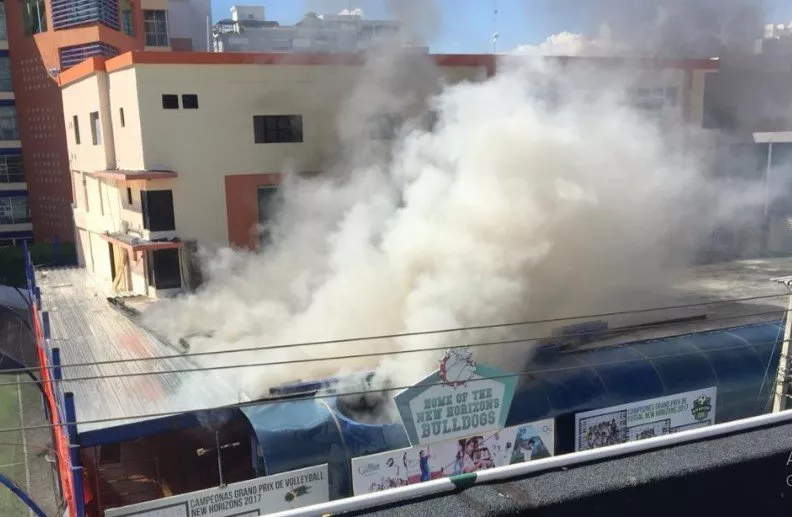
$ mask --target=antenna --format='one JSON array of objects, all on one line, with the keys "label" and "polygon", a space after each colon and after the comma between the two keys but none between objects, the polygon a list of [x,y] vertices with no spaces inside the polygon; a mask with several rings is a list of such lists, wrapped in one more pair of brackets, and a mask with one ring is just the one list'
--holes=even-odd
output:
[{"label": "antenna", "polygon": [[497,42],[499,35],[497,31],[497,19],[498,11],[497,0],[493,0],[493,25],[492,44],[493,54],[497,54]]}]

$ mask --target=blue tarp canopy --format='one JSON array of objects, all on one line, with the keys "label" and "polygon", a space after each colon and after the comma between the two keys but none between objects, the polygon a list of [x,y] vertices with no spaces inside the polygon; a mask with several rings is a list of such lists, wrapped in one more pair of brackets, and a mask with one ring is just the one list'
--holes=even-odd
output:
[{"label": "blue tarp canopy", "polygon": [[[566,353],[552,352],[536,356],[524,370],[535,372],[524,376],[512,403],[507,426],[553,417],[557,419],[557,452],[573,451],[574,413],[715,386],[717,390],[716,422],[722,422],[762,414],[768,410],[783,337],[783,322],[770,322],[596,349]],[[410,446],[402,424],[369,425],[353,421],[339,411],[334,398],[324,399],[306,399],[240,408],[253,427],[260,450],[260,461],[269,475],[318,464],[330,463],[331,497],[341,497],[351,493],[350,458]]]}]

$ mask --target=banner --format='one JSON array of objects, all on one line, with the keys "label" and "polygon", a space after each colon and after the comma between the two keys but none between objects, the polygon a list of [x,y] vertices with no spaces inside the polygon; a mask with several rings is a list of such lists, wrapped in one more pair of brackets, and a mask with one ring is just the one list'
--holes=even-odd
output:
[{"label": "banner", "polygon": [[491,367],[476,364],[469,349],[463,347],[449,350],[441,360],[439,369],[415,385],[397,394],[394,398],[411,444],[424,444],[449,440],[500,429],[504,427],[516,386],[517,377],[513,375]]},{"label": "banner", "polygon": [[351,459],[354,496],[421,482],[446,477],[553,456],[555,440],[553,418],[504,429],[426,445],[422,445]]},{"label": "banner", "polygon": [[622,405],[585,412],[577,414],[575,423],[576,451],[584,450],[622,443],[711,425],[715,422],[716,388],[712,387],[694,391]]},{"label": "banner", "polygon": [[329,501],[328,466],[324,465],[263,477],[219,487],[106,510],[105,517],[243,517],[259,516]]}]

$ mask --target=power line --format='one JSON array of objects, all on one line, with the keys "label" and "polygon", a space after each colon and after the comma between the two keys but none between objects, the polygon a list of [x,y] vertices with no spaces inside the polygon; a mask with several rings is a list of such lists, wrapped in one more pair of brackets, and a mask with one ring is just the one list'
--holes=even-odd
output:
[{"label": "power line", "polygon": [[[296,401],[301,401],[373,394],[380,394],[386,392],[402,391],[414,387],[409,385],[406,386],[390,386],[381,388],[335,393],[317,393],[296,398],[293,394],[275,398],[268,398],[200,409],[174,411],[117,417],[68,422],[63,422],[56,424],[42,424],[12,428],[0,428],[0,433],[25,431],[35,429],[52,428],[58,426],[93,424],[121,421],[158,418],[196,412],[217,411],[245,407]],[[532,370],[474,379],[468,382],[472,383],[487,380],[494,380],[527,377],[549,373],[614,365],[684,356],[701,354],[706,352],[701,350],[678,352],[653,356],[651,358],[643,357],[616,361]],[[771,345],[777,342],[764,342],[719,348],[718,351],[736,350],[740,349],[753,348],[758,345]],[[441,382],[424,384],[427,387],[445,385]]]},{"label": "power line", "polygon": [[[311,341],[277,345],[252,347],[155,356],[80,363],[64,364],[61,368],[81,367],[157,360],[176,359],[216,355],[278,350],[309,346],[317,346],[366,341],[371,341],[457,332],[483,330],[578,320],[670,310],[716,305],[789,296],[789,292],[778,294],[694,303],[671,306],[641,309],[577,316],[573,316],[516,322],[472,326],[379,335],[318,341]],[[778,310],[739,316],[730,316],[707,319],[713,321],[771,314],[776,312],[785,313],[789,310],[780,308]],[[526,341],[578,336],[588,334],[583,332],[579,334],[569,334],[562,336],[546,336],[523,339]],[[42,367],[4,370],[8,373],[23,373],[39,371]],[[667,324],[679,324],[678,320],[667,323],[647,324],[645,328]],[[603,331],[603,333],[623,332],[622,328]],[[640,330],[641,326],[635,325],[628,330]]]},{"label": "power line", "polygon": [[[50,379],[54,382],[72,382],[146,376],[223,370],[258,367],[279,366],[325,361],[351,360],[369,357],[377,357],[415,353],[424,353],[440,351],[441,347],[426,347],[400,350],[352,354],[341,356],[315,357],[266,362],[162,370],[158,371],[136,372],[55,379]],[[466,344],[464,346],[474,348],[513,344],[557,338],[560,339],[586,335],[586,332],[556,336],[526,337]],[[614,334],[625,333],[661,327],[665,325],[679,324],[679,320],[669,322],[659,322],[642,326],[637,326],[604,330],[600,334]],[[713,318],[706,321],[731,320],[789,312],[787,308],[778,310],[742,315]],[[68,364],[60,367],[92,366],[123,362],[136,362],[138,359],[88,363]],[[32,379],[20,381],[0,383],[0,387],[7,386],[17,386],[23,384],[36,384],[42,381]],[[43,369],[39,367],[7,370],[2,373],[14,373],[33,372]],[[269,347],[257,347],[249,351],[265,351]],[[214,351],[214,353],[236,352],[240,350]],[[662,339],[671,339],[685,334],[680,334],[675,336],[667,336]],[[162,359],[162,357],[142,358],[143,359]],[[55,369],[53,365],[45,369]],[[176,357],[185,357],[180,354]],[[630,343],[621,343],[625,345]]]}]

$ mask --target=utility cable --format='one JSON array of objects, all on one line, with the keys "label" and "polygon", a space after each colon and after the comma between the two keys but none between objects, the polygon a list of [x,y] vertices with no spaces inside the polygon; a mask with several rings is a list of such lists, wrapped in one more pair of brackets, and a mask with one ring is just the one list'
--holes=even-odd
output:
[{"label": "utility cable", "polygon": [[[59,426],[81,425],[158,418],[173,416],[188,413],[225,410],[246,407],[281,403],[353,396],[362,396],[372,394],[381,394],[385,392],[397,392],[414,387],[409,385],[406,386],[389,386],[380,388],[346,392],[323,392],[307,393],[303,396],[286,395],[278,397],[262,398],[250,401],[199,409],[191,409],[144,414],[66,422],[55,424],[42,424],[9,428],[0,428],[0,433],[27,431],[25,430],[52,428]],[[486,380],[495,380],[511,378],[520,378],[556,372],[608,366],[693,355],[702,354],[706,352],[698,349],[693,351],[678,352],[653,356],[649,358],[644,357],[599,363],[531,370],[494,376],[483,377],[478,379],[472,379],[467,383],[474,383]],[[719,348],[718,351],[735,350],[753,348],[760,344],[771,345],[776,343],[768,342],[758,343]],[[425,384],[426,387],[443,386],[443,382]]]},{"label": "utility cable", "polygon": [[[424,347],[398,350],[352,354],[340,356],[314,357],[266,362],[210,366],[152,371],[96,375],[70,378],[52,379],[52,382],[73,382],[144,376],[188,373],[246,368],[290,365],[326,361],[335,361],[408,354],[413,353],[428,353],[440,351],[448,347]],[[522,337],[505,340],[490,341],[460,345],[470,348],[477,348],[513,344],[550,339],[562,339],[576,336],[570,335],[535,337]],[[729,320],[775,314],[786,313],[788,309],[771,311],[738,316],[727,316],[707,321]],[[77,367],[94,366],[112,363],[138,361],[134,359],[103,362],[68,364],[60,367]],[[7,386],[16,386],[24,384],[38,384],[41,380],[28,380],[0,383],[0,387]],[[630,327],[625,330],[617,329],[612,329],[612,333],[628,333],[637,330],[656,328],[651,326],[644,327]],[[11,373],[36,372],[42,368],[24,368],[3,371],[2,373]],[[690,334],[685,333],[674,336],[668,336],[653,339],[671,339]],[[639,341],[610,345],[613,346],[625,346]],[[268,347],[256,347],[255,351],[267,351]],[[164,357],[153,357],[145,359],[161,359]],[[660,326],[666,322],[658,322],[655,326]],[[234,352],[238,350],[219,351],[222,352]],[[55,366],[48,366],[47,369],[53,369]],[[537,345],[536,349],[541,349],[541,345]],[[776,338],[772,343],[778,343]]]},{"label": "utility cable", "polygon": [[[63,364],[61,368],[79,367],[158,360],[175,359],[239,353],[279,350],[309,346],[315,346],[390,339],[457,332],[483,330],[588,319],[605,317],[698,307],[788,296],[788,292],[779,294],[767,295],[662,307],[605,313],[582,316],[563,317],[519,322],[492,324],[404,333],[400,333],[317,341],[311,341],[277,345],[217,350],[189,353],[79,363]],[[632,326],[628,328],[603,330],[600,334],[605,334],[638,330],[666,325],[678,325],[680,321],[671,321]],[[785,314],[788,310],[779,308],[778,310],[751,314],[708,318],[707,321],[725,320],[779,313]],[[525,341],[549,339],[558,339],[586,335],[590,332],[582,332],[577,334],[569,334],[528,338],[524,338]],[[42,367],[6,370],[5,373],[22,373],[39,371]]]}]

